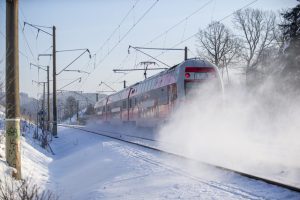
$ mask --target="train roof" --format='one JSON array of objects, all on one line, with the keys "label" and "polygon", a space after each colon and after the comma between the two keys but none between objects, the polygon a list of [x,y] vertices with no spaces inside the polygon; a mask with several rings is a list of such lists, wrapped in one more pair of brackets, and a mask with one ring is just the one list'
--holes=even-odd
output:
[{"label": "train roof", "polygon": [[173,70],[177,67],[181,66],[182,64],[192,66],[198,66],[200,65],[202,67],[216,67],[215,65],[203,59],[197,58],[190,58],[186,60],[169,68],[165,70],[151,76],[145,79],[134,84],[129,86],[129,87],[133,87],[147,80],[149,80]]}]

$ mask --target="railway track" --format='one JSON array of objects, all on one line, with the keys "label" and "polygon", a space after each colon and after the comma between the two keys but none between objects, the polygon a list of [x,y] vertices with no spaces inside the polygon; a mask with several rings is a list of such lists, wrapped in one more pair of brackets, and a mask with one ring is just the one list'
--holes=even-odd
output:
[{"label": "railway track", "polygon": [[71,128],[79,130],[93,134],[99,135],[113,139],[128,143],[139,146],[149,149],[153,150],[166,154],[178,157],[184,159],[192,160],[207,166],[212,167],[223,170],[235,173],[248,178],[265,182],[269,184],[277,186],[293,191],[300,193],[300,188],[290,185],[289,185],[265,178],[254,175],[239,171],[207,163],[198,160],[192,159],[187,157],[163,150],[159,148],[139,143],[132,141],[128,140],[123,136],[139,139],[145,140],[147,141],[160,142],[153,139],[151,139],[125,134],[123,134],[119,132],[110,131],[106,130],[96,130],[98,131],[84,129],[84,127],[68,125],[60,124],[58,126]]}]

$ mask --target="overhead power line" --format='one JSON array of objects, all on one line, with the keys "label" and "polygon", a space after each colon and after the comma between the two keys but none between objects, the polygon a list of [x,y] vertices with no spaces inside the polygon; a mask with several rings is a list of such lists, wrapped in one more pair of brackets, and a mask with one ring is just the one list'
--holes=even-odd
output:
[{"label": "overhead power line", "polygon": [[92,74],[92,72],[96,70],[99,65],[106,59],[119,44],[125,39],[128,35],[141,21],[153,8],[159,1],[160,0],[155,0],[155,1],[143,14],[131,27],[120,39],[109,51],[105,56],[105,57],[100,60],[94,67],[91,71],[90,73],[83,82],[82,87],[88,79],[90,74]]},{"label": "overhead power line", "polygon": [[182,19],[178,22],[166,30],[156,36],[148,42],[145,44],[141,46],[146,46],[160,38],[164,35],[178,26],[189,19],[190,18],[199,12],[211,3],[214,1],[212,0],[209,1],[204,4],[199,8],[190,14],[186,17]]},{"label": "overhead power line", "polygon": [[[174,29],[181,24],[185,22],[198,13],[206,7],[211,3],[214,1],[212,0],[209,1],[202,5],[197,9],[179,21],[167,29],[156,36],[148,42],[142,46],[147,46],[151,43],[155,41],[165,35],[169,32]],[[124,67],[124,65],[122,65],[128,58],[128,53],[122,61],[120,65],[123,69]],[[121,77],[121,78],[125,76],[126,74]],[[185,25],[185,30],[186,28],[186,23]],[[118,79],[119,81],[119,78]]]},{"label": "overhead power line", "polygon": [[[24,33],[23,34],[23,38],[25,39],[27,47],[29,50],[33,59],[34,59],[34,55],[33,54],[32,49],[31,49],[27,39]],[[30,60],[26,52],[24,52],[26,53],[22,52],[19,48],[19,54],[25,57],[26,58],[28,63],[31,62],[28,60]],[[0,30],[0,35],[5,39],[6,39],[6,35]],[[20,28],[22,28],[20,22],[19,24]],[[5,53],[4,51],[4,55],[5,57]],[[26,51],[26,49],[24,50]],[[1,60],[2,62],[2,59]]]},{"label": "overhead power line", "polygon": [[104,58],[101,59],[95,67],[95,70],[105,59],[106,61],[106,59],[111,53],[128,35],[141,21],[153,8],[158,2],[160,0],[155,0],[155,1],[143,14],[131,27],[120,39],[108,52],[104,57]]},{"label": "overhead power line", "polygon": [[110,35],[100,47],[96,52],[97,55],[99,51],[102,50],[106,43],[107,44],[110,40],[120,28],[121,26],[125,21],[129,15],[133,10],[136,6],[140,0],[139,0],[137,1],[136,1],[134,5],[131,7],[127,13],[122,19],[118,25]]},{"label": "overhead power line", "polygon": [[[244,9],[257,2],[259,0],[255,0],[253,1],[252,1],[244,6],[236,10],[229,14],[217,21],[214,23],[218,23],[222,21],[223,21],[232,15],[236,12]],[[170,48],[174,48],[187,41],[195,37],[196,36],[198,32],[195,33],[177,43],[173,46]],[[123,74],[122,76],[117,79],[117,80],[121,80],[119,79],[123,78],[129,74],[127,73],[128,74]],[[165,53],[165,51],[164,51],[161,53],[154,57],[157,58]]]},{"label": "overhead power line", "polygon": [[[22,34],[24,38],[26,44],[28,48],[33,59],[34,61],[35,59],[35,58],[33,54],[33,52],[30,46],[26,36],[24,32],[24,28],[22,31]],[[22,29],[21,25],[20,23],[20,26]]]},{"label": "overhead power line", "polygon": [[[253,1],[252,1],[244,6],[238,9],[227,15],[219,20],[215,21],[214,24],[218,23],[225,20],[226,19],[232,15],[236,12],[237,12],[246,8],[258,1],[259,0],[255,0]],[[174,48],[195,37],[198,33],[199,32],[197,32],[193,34],[181,41],[177,43],[173,46],[170,48]],[[161,53],[154,57],[156,58],[164,54],[166,52],[164,51]]]}]

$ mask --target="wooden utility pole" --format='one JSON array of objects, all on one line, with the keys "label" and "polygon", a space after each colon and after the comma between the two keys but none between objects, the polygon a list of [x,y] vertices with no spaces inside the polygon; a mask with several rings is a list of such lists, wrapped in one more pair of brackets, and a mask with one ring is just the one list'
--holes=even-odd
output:
[{"label": "wooden utility pole", "polygon": [[21,180],[21,165],[20,142],[20,119],[19,80],[19,56],[18,33],[18,0],[6,0],[6,160],[8,165],[16,169],[13,173],[13,175],[17,180]]},{"label": "wooden utility pole", "polygon": [[56,87],[56,54],[56,28],[57,27],[53,26],[53,35],[52,33],[53,39],[53,53],[52,51],[53,59],[53,130],[52,128],[53,136],[56,137],[57,137],[57,104]]}]

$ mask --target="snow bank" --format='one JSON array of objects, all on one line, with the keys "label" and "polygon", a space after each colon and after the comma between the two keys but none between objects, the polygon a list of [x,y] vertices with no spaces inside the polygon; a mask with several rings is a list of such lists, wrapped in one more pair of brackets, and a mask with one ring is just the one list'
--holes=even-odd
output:
[{"label": "snow bank", "polygon": [[[46,189],[46,184],[48,180],[49,175],[47,166],[52,160],[49,153],[40,147],[37,142],[32,139],[33,129],[28,129],[27,132],[22,132],[21,141],[21,153],[22,175],[22,179],[27,180],[32,184],[36,184],[40,186],[41,190]],[[1,130],[0,149],[0,180],[10,179],[12,172],[13,168],[8,166],[5,160],[5,139],[4,130]]]}]

